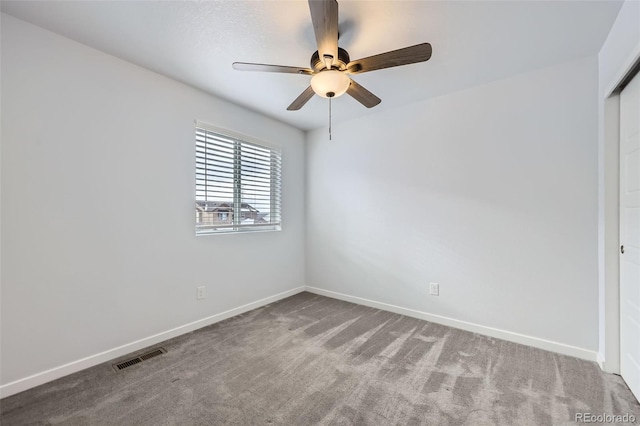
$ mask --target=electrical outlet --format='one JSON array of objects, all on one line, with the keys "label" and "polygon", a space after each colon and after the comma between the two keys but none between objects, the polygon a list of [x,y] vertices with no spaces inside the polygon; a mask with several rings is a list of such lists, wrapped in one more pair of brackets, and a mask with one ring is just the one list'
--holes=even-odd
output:
[{"label": "electrical outlet", "polygon": [[437,283],[430,283],[429,292],[430,290],[430,295],[438,296],[439,294],[439,284]]},{"label": "electrical outlet", "polygon": [[198,287],[197,288],[197,300],[205,299],[205,286],[200,286]]}]

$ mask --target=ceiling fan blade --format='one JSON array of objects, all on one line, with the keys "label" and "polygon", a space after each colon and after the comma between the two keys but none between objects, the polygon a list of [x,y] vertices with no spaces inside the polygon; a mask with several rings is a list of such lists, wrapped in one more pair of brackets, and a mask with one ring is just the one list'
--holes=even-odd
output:
[{"label": "ceiling fan blade", "polygon": [[338,57],[338,4],[336,0],[308,0],[312,20],[319,53],[320,60],[324,61],[325,55],[331,55],[333,63],[337,63]]},{"label": "ceiling fan blade", "polygon": [[380,54],[357,60],[350,62],[347,66],[347,72],[354,74],[392,67],[406,65],[425,61],[429,60],[432,54],[432,47],[428,42]]},{"label": "ceiling fan blade", "polygon": [[310,86],[298,96],[289,106],[286,110],[292,111],[301,109],[315,94],[311,86]]},{"label": "ceiling fan blade", "polygon": [[346,93],[348,94],[358,101],[366,107],[369,108],[373,107],[377,105],[381,102],[381,99],[376,96],[363,87],[353,80],[352,79],[350,85],[348,88]]},{"label": "ceiling fan blade", "polygon": [[263,64],[252,63],[234,62],[232,65],[235,70],[244,71],[251,71],[270,72],[283,73],[302,74],[309,75],[313,74],[313,70],[307,68],[286,66]]}]

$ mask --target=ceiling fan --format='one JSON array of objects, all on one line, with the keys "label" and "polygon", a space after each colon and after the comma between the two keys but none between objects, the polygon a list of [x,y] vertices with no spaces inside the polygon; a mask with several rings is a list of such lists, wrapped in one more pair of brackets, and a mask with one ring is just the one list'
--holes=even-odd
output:
[{"label": "ceiling fan", "polygon": [[315,94],[330,99],[346,93],[368,108],[375,107],[382,100],[350,78],[350,74],[357,74],[387,68],[427,61],[431,57],[432,47],[428,42],[352,61],[345,49],[338,47],[338,4],[336,0],[308,0],[312,22],[318,47],[317,51],[312,54],[309,68],[238,62],[233,62],[233,69],[243,71],[256,71],[301,74],[312,76],[310,86],[292,102],[287,109],[291,111],[301,109]]}]

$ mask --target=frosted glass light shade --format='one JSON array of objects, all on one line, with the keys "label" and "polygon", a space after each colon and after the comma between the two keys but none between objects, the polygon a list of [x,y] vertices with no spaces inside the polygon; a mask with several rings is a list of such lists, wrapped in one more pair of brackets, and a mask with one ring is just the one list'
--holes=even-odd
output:
[{"label": "frosted glass light shade", "polygon": [[[345,73],[335,70],[325,70],[314,75],[311,80],[311,86],[316,94],[325,98],[332,97],[338,97],[345,93],[350,84],[350,78]],[[327,96],[328,93],[334,93],[334,96]]]}]

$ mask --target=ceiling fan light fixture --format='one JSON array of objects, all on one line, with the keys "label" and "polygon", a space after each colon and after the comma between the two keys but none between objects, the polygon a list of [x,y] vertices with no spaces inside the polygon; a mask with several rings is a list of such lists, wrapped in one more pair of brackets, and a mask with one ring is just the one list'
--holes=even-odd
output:
[{"label": "ceiling fan light fixture", "polygon": [[340,96],[346,92],[349,87],[351,80],[345,73],[335,70],[323,70],[312,77],[311,82],[311,86],[314,92],[320,96],[325,98],[336,97]]}]

